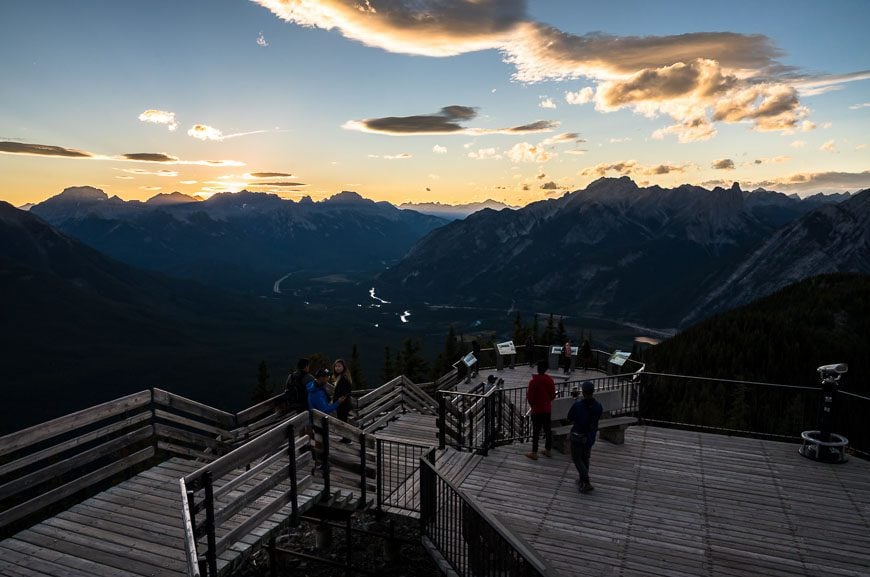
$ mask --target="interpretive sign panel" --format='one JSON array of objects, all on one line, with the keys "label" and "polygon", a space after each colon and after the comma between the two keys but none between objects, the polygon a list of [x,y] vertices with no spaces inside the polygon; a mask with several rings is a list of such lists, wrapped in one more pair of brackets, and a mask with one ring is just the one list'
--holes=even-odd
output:
[{"label": "interpretive sign panel", "polygon": [[462,360],[462,362],[467,366],[465,367],[470,367],[475,364],[477,360],[473,353],[468,353]]},{"label": "interpretive sign panel", "polygon": [[623,366],[626,361],[630,356],[632,352],[615,351],[612,355],[608,360],[608,362],[617,366]]},{"label": "interpretive sign panel", "polygon": [[512,355],[516,355],[516,349],[513,341],[509,341],[505,342],[496,344],[498,354],[503,356]]},{"label": "interpretive sign panel", "polygon": [[571,352],[572,356],[577,356],[579,351],[579,347],[571,347]]},{"label": "interpretive sign panel", "polygon": [[550,354],[559,355],[563,354],[562,353],[563,347],[559,346],[552,346],[551,349]]}]

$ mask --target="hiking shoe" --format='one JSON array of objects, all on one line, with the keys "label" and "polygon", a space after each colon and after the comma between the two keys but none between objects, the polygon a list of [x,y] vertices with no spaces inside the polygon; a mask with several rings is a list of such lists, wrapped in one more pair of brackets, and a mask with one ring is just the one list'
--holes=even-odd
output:
[{"label": "hiking shoe", "polygon": [[536,452],[530,452],[525,454],[526,457],[532,460],[538,460],[538,457]]},{"label": "hiking shoe", "polygon": [[580,485],[579,492],[582,493],[588,493],[594,490],[594,487],[590,484],[588,483],[584,483]]},{"label": "hiking shoe", "polygon": [[546,457],[550,458],[551,456],[552,455],[550,450],[548,449],[544,449],[542,452],[542,454]]}]

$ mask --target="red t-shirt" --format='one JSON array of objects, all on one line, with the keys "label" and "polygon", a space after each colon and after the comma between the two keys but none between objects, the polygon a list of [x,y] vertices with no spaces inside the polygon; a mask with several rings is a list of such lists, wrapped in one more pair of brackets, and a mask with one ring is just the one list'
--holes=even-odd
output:
[{"label": "red t-shirt", "polygon": [[529,382],[527,393],[527,400],[531,408],[531,412],[534,414],[551,413],[552,407],[552,401],[555,397],[555,384],[552,378],[546,374],[535,374]]}]

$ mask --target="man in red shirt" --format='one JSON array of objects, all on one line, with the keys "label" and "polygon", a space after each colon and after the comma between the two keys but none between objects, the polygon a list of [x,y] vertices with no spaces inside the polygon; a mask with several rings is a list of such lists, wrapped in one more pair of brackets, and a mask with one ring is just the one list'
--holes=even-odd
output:
[{"label": "man in red shirt", "polygon": [[542,452],[544,456],[550,457],[552,446],[551,419],[552,401],[555,397],[555,384],[552,378],[546,372],[548,367],[546,360],[541,360],[537,366],[537,374],[533,376],[529,383],[527,391],[527,400],[531,410],[532,432],[532,451],[525,456],[533,460],[538,460],[538,447],[540,431],[543,427],[545,439],[545,448]]}]

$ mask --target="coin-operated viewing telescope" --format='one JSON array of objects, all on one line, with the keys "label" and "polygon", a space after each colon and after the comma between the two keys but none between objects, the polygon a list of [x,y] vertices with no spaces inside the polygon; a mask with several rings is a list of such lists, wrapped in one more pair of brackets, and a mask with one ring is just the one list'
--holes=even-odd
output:
[{"label": "coin-operated viewing telescope", "polygon": [[801,434],[803,443],[799,451],[801,455],[816,460],[831,463],[842,463],[848,461],[844,450],[848,445],[848,438],[833,432],[835,425],[835,401],[838,384],[841,376],[849,370],[846,363],[837,363],[818,367],[817,371],[821,379],[822,403],[819,420],[819,430],[805,431]]}]

